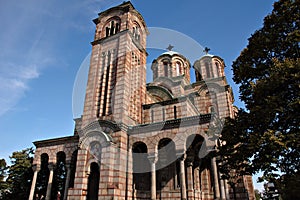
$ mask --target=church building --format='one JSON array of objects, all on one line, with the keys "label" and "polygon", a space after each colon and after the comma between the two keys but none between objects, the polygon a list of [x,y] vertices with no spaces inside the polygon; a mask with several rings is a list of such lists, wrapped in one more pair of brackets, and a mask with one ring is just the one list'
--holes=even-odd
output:
[{"label": "church building", "polygon": [[[48,200],[56,199],[60,194],[60,199],[67,200],[210,200],[219,199],[254,200],[254,190],[251,176],[242,176],[234,180],[234,184],[229,185],[227,180],[220,179],[222,175],[218,168],[222,163],[222,158],[210,156],[216,149],[218,142],[218,134],[226,117],[234,117],[236,109],[233,105],[234,99],[231,88],[227,83],[224,71],[225,64],[222,58],[207,53],[199,52],[199,58],[195,63],[191,63],[185,56],[172,50],[171,46],[168,50],[157,57],[152,63],[153,81],[146,84],[146,60],[148,55],[146,49],[146,38],[149,33],[143,17],[130,2],[125,2],[102,12],[93,21],[96,26],[95,35],[93,40],[83,113],[82,117],[75,120],[74,135],[65,137],[43,140],[34,142],[36,149],[33,164],[34,173],[29,200],[32,200],[43,195]],[[195,69],[196,83],[191,83],[191,66]]]}]

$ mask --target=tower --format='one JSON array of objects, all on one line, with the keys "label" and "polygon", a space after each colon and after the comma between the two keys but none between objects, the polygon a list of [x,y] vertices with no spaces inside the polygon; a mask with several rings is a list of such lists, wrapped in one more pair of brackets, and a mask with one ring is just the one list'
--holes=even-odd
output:
[{"label": "tower", "polygon": [[148,31],[145,23],[140,13],[135,9],[131,3],[125,3],[107,10],[99,14],[98,18],[93,20],[96,25],[95,37],[92,43],[92,50],[90,66],[82,122],[83,127],[98,119],[108,119],[119,123],[134,124],[141,123],[141,104],[145,103],[146,63],[146,38]]},{"label": "tower", "polygon": [[[125,2],[120,5],[99,13],[99,17],[93,20],[96,26],[94,41],[92,43],[92,51],[83,114],[78,131],[80,138],[79,152],[77,160],[77,170],[78,174],[86,174],[87,180],[83,178],[79,175],[75,177],[75,186],[68,197],[76,199],[76,194],[80,192],[80,199],[86,196],[89,199],[98,199],[100,194],[101,199],[124,199],[128,197],[128,178],[127,168],[128,146],[129,136],[127,132],[128,126],[133,126],[142,123],[142,105],[146,100],[146,38],[148,31],[142,16],[133,6],[130,2]],[[81,167],[78,163],[82,163]]]}]

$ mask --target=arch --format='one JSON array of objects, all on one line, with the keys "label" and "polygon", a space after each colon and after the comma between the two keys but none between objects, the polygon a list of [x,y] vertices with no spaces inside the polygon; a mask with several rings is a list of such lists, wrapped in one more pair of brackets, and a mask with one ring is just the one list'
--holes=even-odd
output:
[{"label": "arch", "polygon": [[39,172],[38,173],[36,185],[35,191],[35,195],[37,194],[40,198],[43,194],[44,198],[46,195],[48,183],[49,176],[50,172],[48,167],[49,163],[49,157],[47,153],[42,153],[40,157],[41,162],[41,168]]},{"label": "arch", "polygon": [[166,187],[169,189],[176,189],[178,184],[177,182],[176,173],[176,153],[175,144],[173,140],[169,138],[162,138],[159,142],[157,147],[158,149],[158,160],[156,164],[157,173],[156,180],[156,186],[158,190],[161,190]]},{"label": "arch", "polygon": [[163,101],[172,100],[174,98],[172,92],[167,89],[161,86],[147,86],[147,90],[154,98],[155,96],[158,101]]},{"label": "arch", "polygon": [[200,95],[207,92],[212,92],[217,93],[215,94],[221,93],[226,91],[226,88],[225,87],[220,85],[216,83],[206,83],[204,84],[199,88],[198,92]]},{"label": "arch", "polygon": [[186,150],[187,160],[189,162],[199,162],[199,156],[198,158],[199,152],[203,143],[204,139],[201,135],[197,134],[192,134],[187,137],[185,146]]},{"label": "arch", "polygon": [[66,165],[66,156],[65,152],[61,151],[60,151],[56,153],[56,168],[55,166],[53,181],[51,195],[52,199],[55,199],[58,193],[60,193],[62,197],[64,196],[65,188],[65,184],[67,172]]},{"label": "arch", "polygon": [[90,144],[94,142],[94,141],[99,142],[101,147],[105,147],[109,146],[112,141],[112,137],[108,134],[105,133],[105,132],[97,130],[91,130],[91,131],[86,133],[83,137],[80,138],[79,146],[81,149],[85,149],[89,150],[90,146]]},{"label": "arch", "polygon": [[133,189],[140,190],[149,191],[150,189],[150,163],[148,159],[148,153],[147,155],[148,150],[147,146],[145,143],[138,141],[140,142],[135,142],[132,146],[132,155],[133,175]]},{"label": "arch", "polygon": [[87,200],[98,200],[99,180],[100,182],[100,167],[96,162],[92,162],[90,165],[90,172],[88,178],[87,198]]},{"label": "arch", "polygon": [[116,16],[112,16],[114,17],[109,18],[105,23],[103,27],[102,32],[103,33],[102,37],[107,37],[117,34],[119,31],[120,33],[121,27],[121,21],[120,17]]}]

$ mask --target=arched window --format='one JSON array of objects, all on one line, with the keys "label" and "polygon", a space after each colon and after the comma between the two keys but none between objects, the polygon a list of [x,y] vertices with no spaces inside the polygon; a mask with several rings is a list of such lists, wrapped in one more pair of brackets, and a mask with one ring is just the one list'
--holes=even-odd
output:
[{"label": "arched window", "polygon": [[138,24],[135,24],[132,31],[133,38],[137,41],[140,42],[141,36],[141,30]]},{"label": "arched window", "polygon": [[217,77],[221,76],[220,75],[220,68],[219,70],[220,66],[218,62],[215,62],[216,72]]},{"label": "arched window", "polygon": [[164,71],[164,76],[167,77],[168,77],[168,62],[164,61],[163,63]]},{"label": "arched window", "polygon": [[207,63],[206,61],[205,64],[206,74],[207,78],[211,78],[210,70],[209,65],[208,61]]},{"label": "arched window", "polygon": [[120,32],[120,19],[116,18],[112,18],[114,19],[108,21],[108,22],[105,26],[105,37],[108,37],[114,35],[119,32]]},{"label": "arched window", "polygon": [[176,70],[177,76],[181,75],[182,73],[181,63],[180,62],[176,62]]},{"label": "arched window", "polygon": [[100,182],[100,170],[99,166],[96,162],[92,162],[90,166],[90,172],[88,178],[88,183],[87,196],[87,200],[98,200],[99,180]]}]

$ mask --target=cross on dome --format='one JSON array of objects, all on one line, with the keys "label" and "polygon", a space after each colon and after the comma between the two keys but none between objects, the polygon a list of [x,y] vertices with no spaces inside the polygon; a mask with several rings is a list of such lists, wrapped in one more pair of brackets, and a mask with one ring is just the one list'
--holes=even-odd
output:
[{"label": "cross on dome", "polygon": [[206,48],[202,51],[205,52],[207,55],[208,53],[211,49],[207,47],[204,47]]},{"label": "cross on dome", "polygon": [[174,46],[173,47],[170,43],[169,45],[166,49],[169,51],[173,51],[171,50],[175,47]]}]

